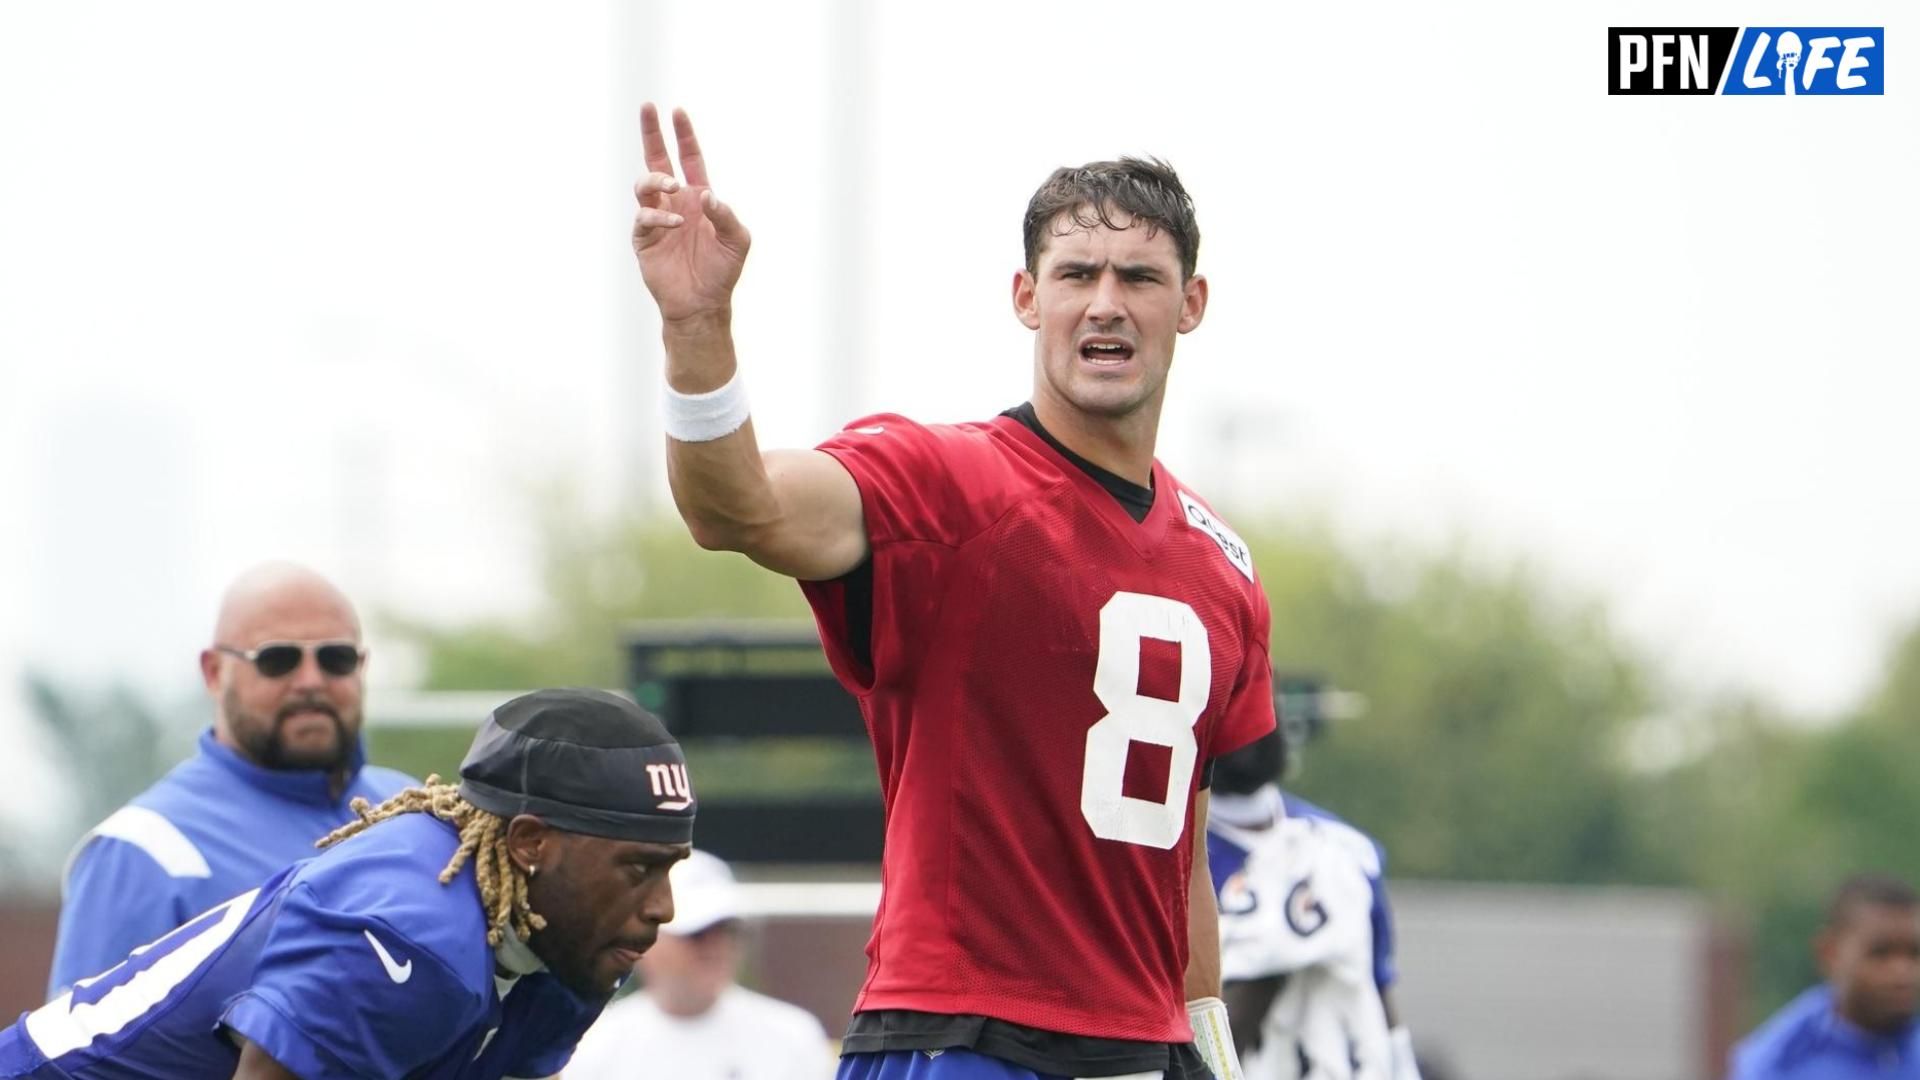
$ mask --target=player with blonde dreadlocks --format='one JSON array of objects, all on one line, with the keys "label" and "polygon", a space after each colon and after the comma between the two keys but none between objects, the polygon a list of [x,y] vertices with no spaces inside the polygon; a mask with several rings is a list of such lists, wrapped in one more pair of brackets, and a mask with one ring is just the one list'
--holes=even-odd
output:
[{"label": "player with blonde dreadlocks", "polygon": [[621,697],[593,690],[548,690],[502,704],[482,725],[453,786],[432,778],[377,805],[355,799],[356,819],[318,841],[322,851],[135,952],[122,962],[0,1031],[0,1080],[148,1075],[270,1080],[416,1076],[445,1080],[501,1080],[553,1076],[674,909],[667,870],[689,853],[695,803],[680,748],[658,719]]},{"label": "player with blonde dreadlocks", "polygon": [[508,822],[461,799],[457,785],[442,784],[437,774],[428,776],[424,786],[405,789],[374,808],[364,798],[356,798],[349,804],[358,819],[335,830],[315,844],[322,850],[361,832],[372,825],[400,814],[425,812],[453,825],[459,831],[460,845],[438,877],[441,884],[450,884],[470,858],[474,861],[476,881],[484,909],[489,915],[488,943],[498,947],[509,930],[523,941],[545,926],[545,920],[529,907],[527,874],[511,859],[506,842]]}]

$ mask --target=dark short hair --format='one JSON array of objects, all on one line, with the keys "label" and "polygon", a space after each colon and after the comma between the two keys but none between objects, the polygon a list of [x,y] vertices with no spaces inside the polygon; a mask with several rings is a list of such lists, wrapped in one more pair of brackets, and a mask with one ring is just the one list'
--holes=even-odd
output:
[{"label": "dark short hair", "polygon": [[1878,906],[1900,908],[1920,908],[1920,893],[1902,879],[1886,873],[1861,873],[1850,877],[1841,884],[1830,899],[1827,910],[1827,922],[1830,927],[1841,926],[1859,906]]},{"label": "dark short hair", "polygon": [[1114,219],[1116,212],[1127,220],[1126,225],[1145,222],[1149,236],[1162,228],[1169,233],[1179,254],[1183,281],[1195,273],[1200,238],[1193,203],[1171,166],[1158,158],[1123,157],[1116,161],[1098,161],[1075,168],[1060,167],[1037,189],[1029,202],[1023,222],[1026,265],[1029,272],[1037,272],[1040,253],[1047,235],[1064,235],[1065,230],[1051,231],[1055,220],[1066,214],[1069,227],[1089,229],[1101,224],[1113,230],[1125,227]]}]

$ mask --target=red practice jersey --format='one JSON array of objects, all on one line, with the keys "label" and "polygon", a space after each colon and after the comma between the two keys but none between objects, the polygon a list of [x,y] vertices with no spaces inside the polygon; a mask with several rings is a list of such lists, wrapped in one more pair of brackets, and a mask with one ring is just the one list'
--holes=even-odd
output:
[{"label": "red practice jersey", "polygon": [[932,427],[884,414],[859,421],[823,445],[858,482],[871,546],[871,600],[844,580],[804,584],[836,675],[859,698],[876,752],[886,811],[883,896],[867,951],[871,967],[854,1009],[982,1015],[1048,1031],[1112,1039],[1190,1041],[1184,1005],[1192,805],[1206,762],[1273,730],[1268,607],[1244,544],[1156,461],[1152,510],[1138,523],[1101,484],[1015,419]]}]

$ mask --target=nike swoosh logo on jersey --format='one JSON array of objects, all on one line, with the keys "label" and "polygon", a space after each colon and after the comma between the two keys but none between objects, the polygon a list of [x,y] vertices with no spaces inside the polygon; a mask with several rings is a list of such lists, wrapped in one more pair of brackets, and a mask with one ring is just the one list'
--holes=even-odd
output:
[{"label": "nike swoosh logo on jersey", "polygon": [[409,980],[414,966],[410,958],[403,964],[397,962],[383,944],[369,931],[362,932],[372,946],[388,976],[395,984],[404,984]]},{"label": "nike swoosh logo on jersey", "polygon": [[853,429],[855,433],[867,435],[878,435],[884,433],[886,429],[884,425],[872,425]]}]

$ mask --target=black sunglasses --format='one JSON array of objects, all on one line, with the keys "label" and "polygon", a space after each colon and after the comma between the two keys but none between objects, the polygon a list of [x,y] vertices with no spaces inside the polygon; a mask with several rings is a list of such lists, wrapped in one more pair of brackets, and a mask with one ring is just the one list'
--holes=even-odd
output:
[{"label": "black sunglasses", "polygon": [[[283,677],[297,669],[303,661],[307,650],[307,645],[289,642],[271,642],[248,651],[222,645],[214,646],[215,650],[251,662],[262,676],[269,678]],[[350,642],[325,642],[312,647],[320,670],[330,676],[345,677],[356,672],[365,659],[365,650]]]}]

